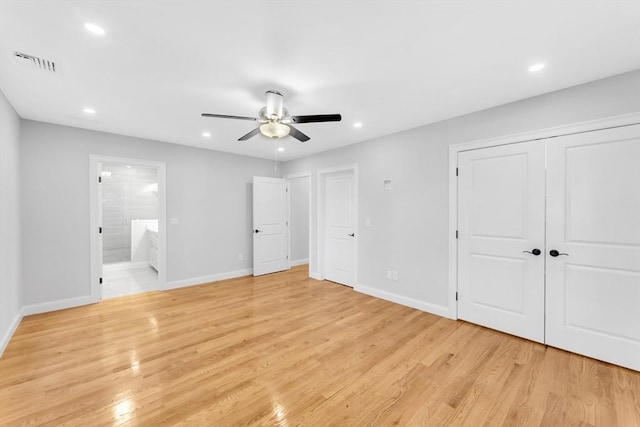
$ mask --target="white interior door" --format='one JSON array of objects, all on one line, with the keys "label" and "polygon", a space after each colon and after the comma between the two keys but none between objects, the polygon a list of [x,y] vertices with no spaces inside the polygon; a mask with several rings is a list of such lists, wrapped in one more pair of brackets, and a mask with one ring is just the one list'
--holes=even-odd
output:
[{"label": "white interior door", "polygon": [[[640,371],[640,125],[636,125],[556,138],[548,143],[547,226],[547,269],[546,322],[547,344],[634,369]],[[557,250],[561,255],[551,256],[550,250]]]},{"label": "white interior door", "polygon": [[355,192],[353,171],[326,175],[324,182],[325,195],[324,224],[324,275],[325,279],[353,287],[355,283],[355,259],[356,255],[355,216]]},{"label": "white interior door", "polygon": [[253,177],[253,274],[256,276],[285,270],[289,268],[288,263],[287,196],[286,180],[278,178]]},{"label": "white interior door", "polygon": [[545,191],[544,142],[536,141],[461,152],[458,158],[459,175],[458,180],[458,316],[462,319],[538,342],[544,342],[544,237]]}]

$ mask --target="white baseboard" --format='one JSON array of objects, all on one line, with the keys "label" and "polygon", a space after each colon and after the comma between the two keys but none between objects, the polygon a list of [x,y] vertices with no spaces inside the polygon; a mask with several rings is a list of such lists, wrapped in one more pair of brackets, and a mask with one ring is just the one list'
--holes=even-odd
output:
[{"label": "white baseboard", "polygon": [[37,314],[71,308],[91,304],[91,295],[59,300],[36,304],[27,305],[23,307],[23,316]]},{"label": "white baseboard", "polygon": [[324,280],[320,273],[316,272],[309,272],[309,277],[316,280]]},{"label": "white baseboard", "polygon": [[453,318],[448,307],[430,303],[390,292],[362,285],[357,285],[354,289],[355,291],[389,301],[403,305],[443,317],[449,318]]},{"label": "white baseboard", "polygon": [[191,278],[168,282],[166,288],[167,290],[204,284],[206,283],[245,276],[253,274],[253,268],[238,270],[229,272],[221,273],[210,275]]},{"label": "white baseboard", "polygon": [[292,267],[302,265],[310,263],[308,258],[305,259],[293,260],[291,261],[291,265]]},{"label": "white baseboard", "polygon": [[23,316],[23,307],[18,312],[14,318],[5,334],[0,342],[0,357],[2,356],[12,337],[19,325],[22,320]]}]

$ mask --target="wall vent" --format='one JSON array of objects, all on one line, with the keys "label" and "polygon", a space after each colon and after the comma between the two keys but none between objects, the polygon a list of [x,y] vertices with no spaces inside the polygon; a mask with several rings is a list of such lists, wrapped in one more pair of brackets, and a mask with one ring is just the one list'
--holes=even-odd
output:
[{"label": "wall vent", "polygon": [[53,73],[56,73],[56,63],[53,61],[41,58],[31,55],[15,51],[13,54],[14,59],[17,63],[25,65],[45,71]]}]

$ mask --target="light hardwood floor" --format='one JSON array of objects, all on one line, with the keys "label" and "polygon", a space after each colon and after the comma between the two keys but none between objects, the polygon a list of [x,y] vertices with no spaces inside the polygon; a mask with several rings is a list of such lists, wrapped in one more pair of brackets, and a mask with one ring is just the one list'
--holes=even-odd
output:
[{"label": "light hardwood floor", "polygon": [[304,266],[287,272],[255,278],[247,277],[165,292],[154,292],[113,299],[87,306],[24,318],[0,362],[0,416],[2,425],[101,425],[294,426],[413,425],[436,426],[460,425],[591,426],[640,426],[640,374],[460,321],[453,321],[360,294],[340,285],[308,279]]}]

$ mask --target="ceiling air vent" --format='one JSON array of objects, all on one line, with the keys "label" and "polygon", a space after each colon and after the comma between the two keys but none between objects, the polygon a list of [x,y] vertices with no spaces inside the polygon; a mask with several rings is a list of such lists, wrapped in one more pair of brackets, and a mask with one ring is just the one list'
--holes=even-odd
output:
[{"label": "ceiling air vent", "polygon": [[15,51],[17,52],[13,52],[14,59],[17,63],[25,65],[45,71],[53,73],[56,73],[56,65],[54,61],[49,60],[30,55]]}]

